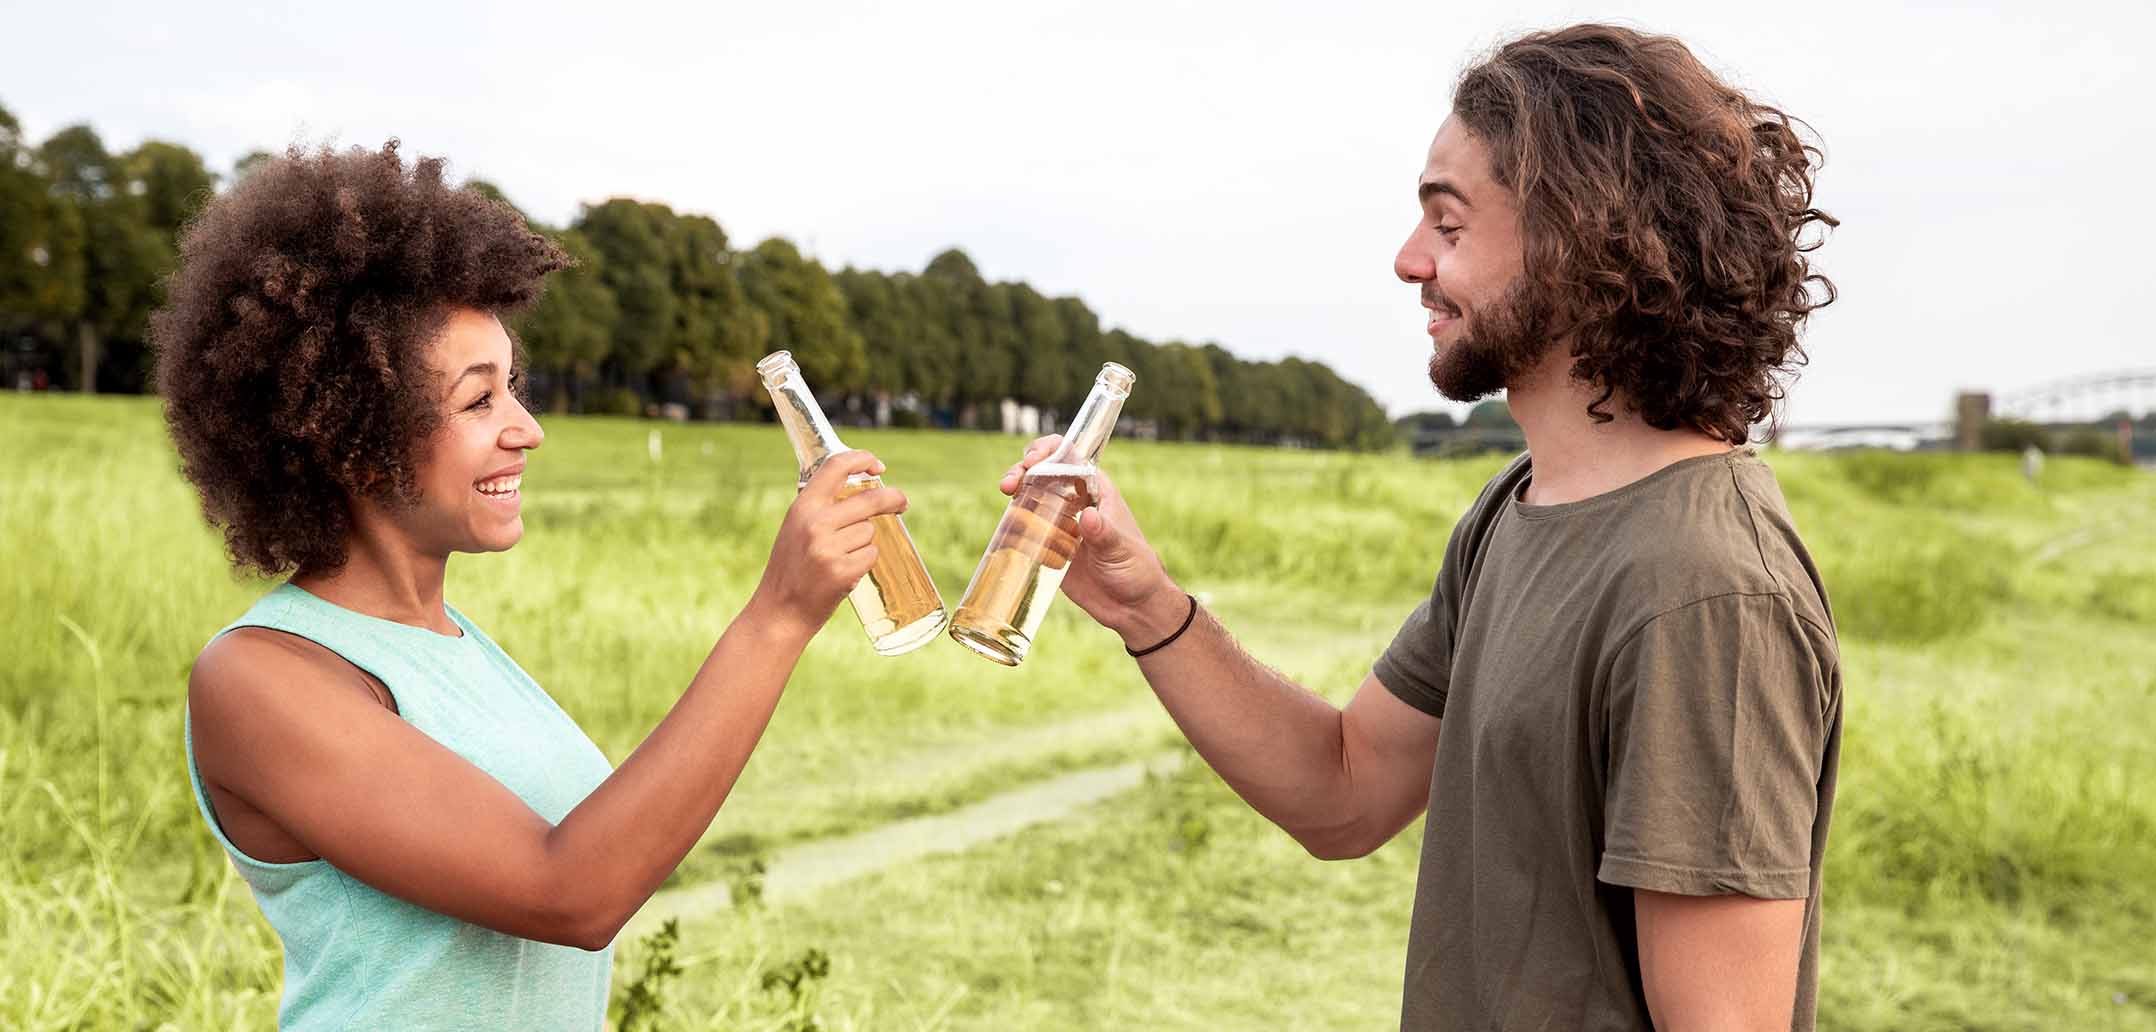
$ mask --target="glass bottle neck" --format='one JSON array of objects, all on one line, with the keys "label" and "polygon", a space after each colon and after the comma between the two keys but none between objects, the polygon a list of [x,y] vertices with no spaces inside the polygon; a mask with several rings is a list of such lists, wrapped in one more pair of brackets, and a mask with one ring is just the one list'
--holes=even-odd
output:
[{"label": "glass bottle neck", "polygon": [[1065,432],[1063,441],[1057,450],[1044,464],[1071,465],[1096,465],[1107,442],[1114,430],[1128,393],[1127,387],[1121,388],[1106,381],[1096,383]]},{"label": "glass bottle neck", "polygon": [[790,364],[767,375],[766,385],[775,405],[779,419],[795,451],[802,477],[806,478],[827,458],[846,449],[806,384],[798,368]]}]

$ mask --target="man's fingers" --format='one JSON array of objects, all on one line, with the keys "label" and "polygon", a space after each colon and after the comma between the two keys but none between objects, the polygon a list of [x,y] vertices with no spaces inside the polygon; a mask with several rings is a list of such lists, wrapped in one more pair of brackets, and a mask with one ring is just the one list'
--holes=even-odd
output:
[{"label": "man's fingers", "polygon": [[1014,495],[1022,480],[1025,467],[1022,463],[1011,467],[1000,477],[999,488],[1005,495]]},{"label": "man's fingers", "polygon": [[999,480],[999,488],[1005,495],[1013,495],[1028,470],[1054,453],[1063,441],[1061,434],[1051,434],[1037,438],[1029,443],[1020,460],[1006,471]]}]

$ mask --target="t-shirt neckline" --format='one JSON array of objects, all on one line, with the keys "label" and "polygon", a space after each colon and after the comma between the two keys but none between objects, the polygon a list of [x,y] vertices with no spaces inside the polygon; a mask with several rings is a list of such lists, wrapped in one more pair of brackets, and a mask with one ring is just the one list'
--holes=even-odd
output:
[{"label": "t-shirt neckline", "polygon": [[1668,464],[1632,482],[1596,495],[1568,502],[1540,505],[1526,503],[1522,497],[1532,481],[1532,459],[1530,454],[1525,474],[1508,499],[1514,514],[1524,519],[1537,520],[1563,517],[1601,508],[1627,499],[1691,468],[1719,463],[1732,464],[1755,456],[1750,447],[1740,446],[1725,451],[1690,457]]}]

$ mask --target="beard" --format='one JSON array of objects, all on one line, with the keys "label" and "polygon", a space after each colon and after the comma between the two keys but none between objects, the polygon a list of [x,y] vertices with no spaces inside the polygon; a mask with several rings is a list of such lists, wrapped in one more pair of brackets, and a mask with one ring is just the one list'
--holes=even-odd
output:
[{"label": "beard", "polygon": [[1474,402],[1497,393],[1537,365],[1546,356],[1553,342],[1549,329],[1549,307],[1531,294],[1524,277],[1520,277],[1494,302],[1470,318],[1463,313],[1460,334],[1450,346],[1438,345],[1428,365],[1429,382],[1446,398],[1460,402]]}]

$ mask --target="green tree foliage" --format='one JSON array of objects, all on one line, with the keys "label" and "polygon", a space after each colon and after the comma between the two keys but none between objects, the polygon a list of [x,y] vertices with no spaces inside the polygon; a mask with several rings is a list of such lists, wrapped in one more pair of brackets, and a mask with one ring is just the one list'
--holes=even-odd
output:
[{"label": "green tree foliage", "polygon": [[2019,452],[2032,445],[2045,453],[2077,455],[2130,462],[2132,457],[2123,450],[2116,428],[2120,413],[2086,426],[2054,428],[2031,422],[2012,419],[1994,419],[1983,424],[1979,432],[1979,448],[1984,451]]},{"label": "green tree foliage", "polygon": [[1479,403],[1472,408],[1464,421],[1464,425],[1471,428],[1512,429],[1518,426],[1505,400],[1500,398],[1492,398]]},{"label": "green tree foliage", "polygon": [[161,235],[168,248],[175,248],[181,229],[215,193],[217,177],[208,170],[201,156],[189,148],[173,143],[151,140],[144,143],[119,158],[117,164],[129,192],[138,198],[142,207],[140,213],[149,226]]},{"label": "green tree foliage", "polygon": [[995,403],[1010,396],[1016,380],[1017,330],[1011,319],[1009,292],[1006,285],[992,285],[985,281],[969,257],[955,248],[933,257],[921,276],[928,302],[928,318],[942,320],[957,341],[960,358],[951,387],[953,400],[970,408]]},{"label": "green tree foliage", "polygon": [[1422,411],[1403,416],[1395,424],[1402,433],[1408,434],[1428,430],[1439,430],[1455,428],[1460,424],[1452,413],[1444,411]]},{"label": "green tree foliage", "polygon": [[1988,451],[2021,452],[2025,447],[2033,446],[2046,451],[2052,450],[2049,435],[2042,426],[2031,422],[2009,419],[1998,419],[1985,422],[1979,429],[1979,446],[1981,450]]},{"label": "green tree foliage", "polygon": [[[730,402],[760,395],[752,364],[771,348],[792,350],[819,391],[904,401],[901,409],[942,424],[995,427],[1006,400],[1038,406],[1057,424],[1073,416],[1103,362],[1122,362],[1139,376],[1125,415],[1163,437],[1359,448],[1389,447],[1396,433],[1374,400],[1321,364],[1301,359],[1246,362],[1216,344],[1155,343],[1110,327],[1078,297],[1049,297],[1025,282],[988,280],[967,253],[954,248],[935,255],[919,273],[845,268],[834,274],[782,237],[736,252],[717,220],[650,202],[615,197],[584,208],[566,229],[534,223],[576,260],[513,325],[549,406],[633,412],[656,400],[701,402],[731,412]],[[198,154],[179,144],[152,140],[115,156],[89,126],[71,126],[32,148],[12,115],[0,108],[0,329],[42,341],[45,367],[70,371],[77,386],[137,387],[147,364],[141,338],[182,229],[220,185]],[[238,161],[227,181],[238,182],[274,155],[257,150]],[[474,179],[465,188],[510,204],[498,186]]]},{"label": "green tree foliage", "polygon": [[56,197],[35,149],[26,146],[20,135],[20,125],[11,113],[0,107],[0,321],[68,320],[83,307],[85,294],[83,229],[78,209]]},{"label": "green tree foliage", "polygon": [[1070,336],[1071,328],[1054,302],[1023,283],[1011,285],[1008,295],[1015,346],[1012,357],[1017,368],[1012,394],[1023,402],[1053,409],[1064,398],[1071,383],[1089,377],[1097,369],[1074,365],[1071,360]]},{"label": "green tree foliage", "polygon": [[792,242],[774,236],[738,257],[740,285],[750,304],[768,319],[770,349],[791,351],[808,381],[819,390],[855,393],[868,385],[870,366],[864,337],[851,320],[847,296],[821,264],[802,255]]},{"label": "green tree foliage", "polygon": [[107,343],[116,338],[135,343],[128,378],[139,384],[144,365],[139,345],[150,312],[156,305],[158,280],[172,263],[171,245],[149,221],[143,199],[132,189],[124,167],[106,151],[94,129],[79,125],[59,131],[38,148],[58,203],[71,209],[82,227],[83,289],[81,305],[68,317],[77,346],[75,381],[79,390],[94,392]]},{"label": "green tree foliage", "polygon": [[518,319],[515,327],[533,369],[545,375],[549,390],[546,402],[551,411],[567,411],[573,387],[597,375],[599,364],[609,353],[620,311],[613,292],[602,279],[600,254],[578,230],[544,230],[577,264],[552,276],[540,301]]},{"label": "green tree foliage", "polygon": [[734,270],[726,236],[717,222],[707,216],[679,214],[664,204],[616,198],[585,209],[575,226],[599,254],[600,280],[613,292],[619,310],[605,366],[613,383],[637,382],[654,373],[687,381],[701,399],[746,392],[751,386],[753,363],[761,355],[770,332],[768,317],[748,303]]},{"label": "green tree foliage", "polygon": [[605,360],[610,385],[620,386],[632,378],[640,380],[664,360],[669,338],[675,329],[677,302],[671,285],[668,236],[654,210],[664,208],[618,197],[584,209],[574,227],[600,256],[599,279],[616,299],[618,310]]},{"label": "green tree foliage", "polygon": [[674,320],[666,339],[666,363],[670,371],[687,378],[701,398],[709,399],[722,394],[739,395],[754,386],[753,363],[765,352],[770,333],[770,317],[749,304],[738,278],[733,255],[721,226],[708,216],[675,214],[663,205],[649,205],[667,243],[669,282],[675,298]]},{"label": "green tree foliage", "polygon": [[244,155],[235,162],[232,176],[234,183],[243,180],[256,168],[275,157],[270,151],[256,149]]}]

